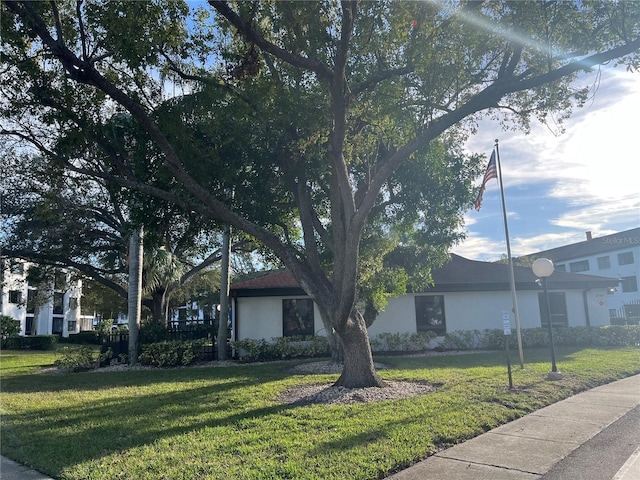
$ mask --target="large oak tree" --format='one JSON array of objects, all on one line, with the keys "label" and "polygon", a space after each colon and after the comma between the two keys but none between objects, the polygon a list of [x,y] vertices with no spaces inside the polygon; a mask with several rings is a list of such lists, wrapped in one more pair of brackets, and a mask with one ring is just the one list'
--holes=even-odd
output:
[{"label": "large oak tree", "polygon": [[[154,154],[145,172],[134,170],[121,158],[106,165],[87,164],[79,158],[66,160],[65,167],[170,201],[208,218],[227,223],[259,240],[291,270],[320,310],[323,320],[341,338],[345,365],[338,383],[350,387],[383,386],[373,366],[364,317],[357,307],[359,279],[373,268],[377,244],[383,257],[397,248],[417,256],[430,249],[439,255],[458,238],[462,210],[469,205],[475,163],[455,148],[483,114],[500,115],[509,127],[526,129],[530,117],[564,116],[586,99],[586,91],[573,85],[579,73],[619,59],[634,67],[638,65],[640,4],[636,2],[499,2],[407,2],[403,1],[233,2],[209,0],[186,21],[189,6],[180,2],[36,2],[3,0],[3,80],[25,78],[29,85],[55,90],[73,111],[80,96],[97,104],[87,125],[100,123],[100,117],[122,108],[146,131]],[[282,222],[283,211],[296,217],[299,231],[291,232],[291,222]],[[64,127],[91,130],[67,119]],[[165,101],[171,88],[175,102]]]}]

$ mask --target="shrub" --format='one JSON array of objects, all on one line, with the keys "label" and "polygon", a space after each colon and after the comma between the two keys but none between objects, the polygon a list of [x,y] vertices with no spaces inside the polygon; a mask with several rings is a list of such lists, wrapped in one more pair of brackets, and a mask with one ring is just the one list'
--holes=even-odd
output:
[{"label": "shrub", "polygon": [[185,366],[193,364],[200,356],[206,340],[195,340],[191,341],[165,341],[143,345],[142,350],[138,358],[139,362],[145,365],[150,365],[160,367],[166,367]]},{"label": "shrub", "polygon": [[20,334],[20,321],[6,315],[0,315],[0,337],[3,339],[13,336]]},{"label": "shrub", "polygon": [[278,359],[278,355],[276,347],[272,344],[263,339],[259,340],[249,339],[244,339],[232,343],[237,353],[238,360],[245,362],[253,362]]},{"label": "shrub", "polygon": [[84,331],[78,333],[69,335],[68,339],[66,339],[66,343],[79,344],[93,344],[98,345],[102,342],[99,333],[96,331]]},{"label": "shrub", "polygon": [[141,345],[158,343],[162,342],[167,341],[168,335],[168,328],[164,325],[156,323],[145,323],[140,326],[138,336],[138,340]]},{"label": "shrub", "polygon": [[481,332],[477,330],[467,330],[463,331],[457,331],[445,334],[444,340],[441,346],[446,349],[461,350],[477,349],[481,344]]},{"label": "shrub", "polygon": [[10,350],[16,350],[24,348],[23,345],[23,337],[17,336],[12,336],[2,340],[2,348]]},{"label": "shrub", "polygon": [[[504,331],[500,329],[486,329],[482,331],[480,343],[480,348],[490,350],[497,350],[505,348],[505,338]],[[515,335],[512,335],[510,340],[512,340]],[[510,347],[512,342],[510,341]]]},{"label": "shrub", "polygon": [[636,326],[610,325],[612,326],[599,327],[593,338],[593,343],[598,346],[625,346],[640,345],[640,327]]},{"label": "shrub", "polygon": [[294,336],[290,337],[284,337],[272,338],[270,343],[264,339],[259,340],[249,339],[240,340],[233,343],[232,347],[235,349],[238,360],[245,362],[265,361],[272,360],[326,356],[330,354],[330,348],[327,339],[322,336]]},{"label": "shrub", "polygon": [[25,337],[21,337],[26,344],[23,348],[28,348],[36,350],[53,350],[58,342],[58,335],[34,335],[36,336]]},{"label": "shrub", "polygon": [[55,353],[61,358],[55,359],[55,365],[60,369],[75,372],[87,371],[94,369],[98,366],[98,360],[95,354],[95,350],[85,346],[64,346]]},{"label": "shrub", "polygon": [[530,348],[539,347],[544,347],[548,346],[548,330],[540,328],[531,328],[527,329],[522,329],[521,331],[522,343],[523,347],[532,347]]},{"label": "shrub", "polygon": [[104,319],[100,320],[96,328],[97,333],[101,339],[108,337],[111,333],[112,326],[114,321],[113,319]]},{"label": "shrub", "polygon": [[437,335],[431,331],[426,332],[406,333],[383,333],[370,340],[372,350],[380,352],[382,351],[393,352],[402,351],[409,352],[422,351],[427,349],[431,341],[435,339]]}]

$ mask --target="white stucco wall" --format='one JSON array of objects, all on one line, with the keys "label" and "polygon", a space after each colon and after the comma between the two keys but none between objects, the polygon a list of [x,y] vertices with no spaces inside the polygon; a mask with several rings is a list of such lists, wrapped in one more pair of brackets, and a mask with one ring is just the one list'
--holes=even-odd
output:
[{"label": "white stucco wall", "polygon": [[[26,330],[26,323],[27,317],[26,306],[26,302],[28,295],[28,286],[23,276],[13,274],[6,270],[5,275],[5,284],[2,293],[2,314],[12,317],[20,322],[20,335],[24,335]],[[77,281],[74,285],[69,285],[68,289],[63,296],[63,330],[62,334],[65,338],[70,334],[76,333],[80,331],[80,300],[82,286],[81,281]],[[43,335],[52,333],[53,321],[53,300],[50,298],[47,302],[39,306],[33,321],[33,331],[37,334]],[[21,303],[17,304],[9,303],[9,291],[16,290],[21,291]],[[74,309],[70,309],[70,297],[74,297],[78,299],[78,307]],[[73,330],[69,330],[67,322],[76,320],[76,328]],[[54,294],[51,291],[50,297]]]},{"label": "white stucco wall", "polygon": [[[243,297],[238,299],[234,321],[237,326],[237,340],[252,339],[258,340],[263,339],[269,340],[283,335],[283,322],[282,299],[303,299],[309,297],[303,296],[274,296],[272,297]],[[314,330],[317,335],[325,335],[324,329],[318,308],[314,305]]]},{"label": "white stucco wall", "polygon": [[[512,299],[509,290],[498,292],[463,292],[443,293],[445,306],[446,331],[501,329],[503,325],[503,311],[509,312],[512,328],[515,328],[515,317],[512,311]],[[237,303],[238,339],[269,339],[282,336],[282,300],[286,298],[306,298],[308,297],[263,297],[239,298]],[[382,333],[416,333],[415,294],[395,298],[391,298],[386,308],[368,329],[371,339]],[[521,329],[541,327],[538,291],[517,292],[518,311]],[[609,325],[606,290],[602,289],[589,290],[586,297],[591,326]],[[586,326],[586,317],[584,312],[585,298],[582,291],[565,291],[565,298],[569,326]],[[314,329],[319,336],[325,334],[317,306],[314,310]]]}]

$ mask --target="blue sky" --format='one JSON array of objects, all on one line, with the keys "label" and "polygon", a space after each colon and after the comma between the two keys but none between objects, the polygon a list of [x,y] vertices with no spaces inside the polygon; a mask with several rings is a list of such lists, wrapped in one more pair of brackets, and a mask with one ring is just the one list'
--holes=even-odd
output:
[{"label": "blue sky", "polygon": [[[533,123],[530,135],[512,131],[504,131],[496,121],[484,121],[476,134],[466,143],[469,152],[490,154],[496,138],[499,144],[512,255],[518,256],[585,240],[587,230],[595,237],[640,227],[640,72],[633,73],[611,68],[603,71],[595,96],[581,109],[575,109],[572,117],[564,123],[564,134],[556,128]],[[479,213],[473,209],[465,213],[467,240],[452,249],[453,253],[475,260],[497,260],[507,253],[499,185],[497,180],[489,180]],[[580,79],[578,85],[592,85],[597,80],[594,73]]]}]

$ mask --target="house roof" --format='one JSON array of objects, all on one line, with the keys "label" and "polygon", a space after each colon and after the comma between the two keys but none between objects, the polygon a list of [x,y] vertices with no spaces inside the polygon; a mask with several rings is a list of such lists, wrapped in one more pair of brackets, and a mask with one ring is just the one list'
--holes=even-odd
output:
[{"label": "house roof", "polygon": [[[434,286],[425,291],[430,292],[479,291],[496,291],[509,290],[509,275],[507,265],[503,263],[492,263],[470,260],[452,253],[449,263],[433,271]],[[263,276],[234,284],[230,288],[234,296],[305,295],[299,283],[287,269],[273,272],[266,272]],[[556,271],[548,280],[548,288],[553,289],[574,289],[607,288],[617,286],[619,282],[617,278],[612,278]],[[529,267],[514,266],[514,277],[517,290],[538,290],[539,286],[535,282],[537,278]]]},{"label": "house roof", "polygon": [[529,256],[542,257],[548,258],[555,262],[563,261],[585,257],[640,246],[640,228],[635,228],[629,230],[572,244],[534,253]]},{"label": "house roof", "polygon": [[229,290],[236,296],[252,296],[275,295],[306,295],[299,283],[294,276],[289,270],[284,269],[282,270],[264,272],[258,277],[232,284]]},{"label": "house roof", "polygon": [[[509,276],[508,265],[504,263],[492,263],[472,260],[453,254],[449,262],[443,266],[433,271],[434,286],[426,290],[439,292],[452,291],[496,291],[509,289]],[[619,283],[619,279],[605,277],[555,271],[548,279],[548,287],[552,289],[581,289],[614,287]],[[535,290],[540,289],[536,283],[537,278],[530,267],[514,266],[514,278],[516,289],[525,290]]]},{"label": "house roof", "polygon": [[230,288],[233,289],[244,289],[267,288],[277,288],[300,287],[300,285],[291,272],[283,269],[284,270],[262,272],[261,276],[233,284]]}]

